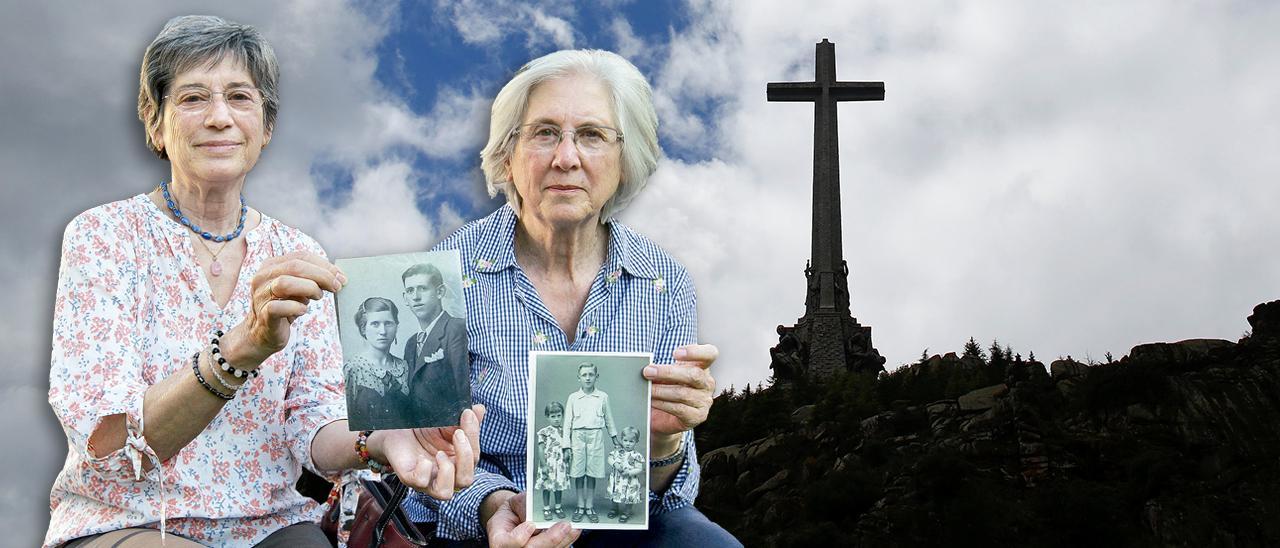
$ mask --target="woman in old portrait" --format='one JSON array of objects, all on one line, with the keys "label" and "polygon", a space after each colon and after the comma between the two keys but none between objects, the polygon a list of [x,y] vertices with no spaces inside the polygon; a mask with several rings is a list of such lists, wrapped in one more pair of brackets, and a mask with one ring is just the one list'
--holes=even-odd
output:
[{"label": "woman in old portrait", "polygon": [[398,340],[398,309],[391,300],[380,297],[372,297],[365,300],[357,310],[354,317],[358,333],[367,342],[362,352],[349,359],[345,366],[350,420],[360,429],[389,427],[401,423],[411,402],[407,377],[408,369],[405,361],[391,354],[391,349]]}]

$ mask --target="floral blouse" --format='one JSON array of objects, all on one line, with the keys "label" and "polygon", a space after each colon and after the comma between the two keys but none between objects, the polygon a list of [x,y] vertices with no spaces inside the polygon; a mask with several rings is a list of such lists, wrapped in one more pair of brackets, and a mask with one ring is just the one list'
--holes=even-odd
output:
[{"label": "floral blouse", "polygon": [[[261,377],[250,380],[195,439],[167,461],[146,472],[141,463],[157,459],[143,438],[143,396],[148,387],[175,372],[189,373],[192,354],[204,347],[215,329],[229,330],[247,315],[251,279],[267,258],[299,250],[322,254],[319,244],[304,234],[264,215],[261,224],[244,234],[248,250],[228,306],[219,309],[195,256],[188,230],[160,211],[144,194],[91,209],[76,217],[65,230],[55,302],[49,400],[65,432],[70,452],[50,494],[51,519],[44,544],[52,547],[74,538],[134,526],[159,527],[209,545],[253,545],[284,526],[319,518],[321,507],[294,489],[303,466],[315,471],[309,444],[319,428],[346,415],[333,296],[311,303],[308,313],[295,322],[288,345],[261,365]],[[126,414],[128,432],[125,447],[95,459],[86,446],[101,417]]]}]

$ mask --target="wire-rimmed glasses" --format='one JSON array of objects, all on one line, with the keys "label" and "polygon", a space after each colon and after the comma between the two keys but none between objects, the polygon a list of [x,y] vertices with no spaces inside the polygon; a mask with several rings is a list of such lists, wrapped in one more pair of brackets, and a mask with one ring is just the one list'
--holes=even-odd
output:
[{"label": "wire-rimmed glasses", "polygon": [[172,98],[174,107],[180,111],[191,113],[205,112],[213,103],[213,95],[221,95],[225,103],[230,109],[241,112],[253,111],[261,106],[263,101],[262,93],[258,88],[243,86],[232,87],[218,92],[199,86],[191,86],[182,88],[162,98],[166,100]]},{"label": "wire-rimmed glasses", "polygon": [[532,123],[522,125],[513,130],[512,136],[516,136],[528,147],[537,152],[548,152],[557,148],[567,134],[571,135],[572,141],[580,152],[586,154],[599,154],[610,150],[624,138],[620,130],[604,126],[588,125],[570,129],[563,129],[556,125],[547,123]]}]

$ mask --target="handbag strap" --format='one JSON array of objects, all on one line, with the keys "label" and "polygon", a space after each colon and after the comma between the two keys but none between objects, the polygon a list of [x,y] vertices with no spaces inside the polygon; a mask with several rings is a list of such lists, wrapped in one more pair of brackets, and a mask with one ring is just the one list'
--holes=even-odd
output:
[{"label": "handbag strap", "polygon": [[[370,548],[380,548],[385,541],[385,529],[393,521],[397,521],[407,537],[400,537],[414,546],[430,546],[433,534],[422,535],[422,531],[413,523],[408,521],[400,506],[409,491],[409,487],[398,479],[394,474],[385,474],[380,482],[371,482],[375,490],[380,490],[388,486],[393,486],[392,496],[383,501],[383,511],[374,525],[370,544]],[[415,533],[424,538],[420,541],[412,537]],[[381,492],[377,498],[385,497],[385,492]]]},{"label": "handbag strap", "polygon": [[380,548],[383,542],[385,533],[385,529],[392,519],[406,495],[408,490],[407,485],[397,481],[395,489],[391,499],[387,501],[386,507],[376,523],[373,532],[373,538],[371,544],[371,548]]}]

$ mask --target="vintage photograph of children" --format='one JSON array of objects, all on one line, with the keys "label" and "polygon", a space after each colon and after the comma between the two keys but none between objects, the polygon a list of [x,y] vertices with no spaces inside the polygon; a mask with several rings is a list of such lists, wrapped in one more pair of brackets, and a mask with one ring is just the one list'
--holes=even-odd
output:
[{"label": "vintage photograph of children", "polygon": [[459,255],[454,251],[412,253],[336,260],[336,264],[345,272],[350,282],[336,295],[340,338],[342,347],[350,429],[357,430],[444,426],[456,424],[461,411],[471,406],[464,304],[462,300]]},{"label": "vintage photograph of children", "polygon": [[560,521],[569,521],[577,529],[648,529],[648,441],[651,383],[642,376],[642,369],[653,361],[651,353],[534,352],[530,353],[529,455],[526,462],[530,487],[526,502],[526,516],[541,529]]}]

